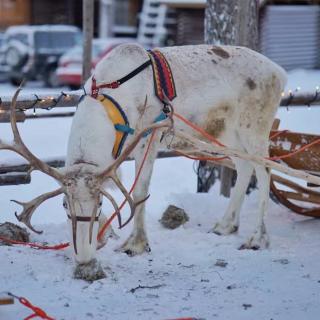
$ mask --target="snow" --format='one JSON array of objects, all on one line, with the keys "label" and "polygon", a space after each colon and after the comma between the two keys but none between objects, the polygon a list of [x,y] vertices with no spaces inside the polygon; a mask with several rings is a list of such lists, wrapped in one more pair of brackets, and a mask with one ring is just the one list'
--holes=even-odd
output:
[{"label": "snow", "polygon": [[[270,319],[289,320],[302,319],[315,320],[319,318],[320,307],[319,300],[320,279],[319,256],[320,235],[319,231],[320,221],[296,215],[285,208],[270,201],[267,225],[271,240],[271,248],[261,251],[242,251],[236,250],[252,232],[256,218],[257,192],[253,192],[246,198],[242,212],[240,229],[237,235],[222,237],[207,232],[222,215],[229,200],[218,195],[218,186],[214,186],[209,194],[196,194],[196,176],[193,169],[193,162],[182,158],[170,158],[156,161],[147,208],[146,221],[152,253],[132,258],[113,251],[128,237],[132,224],[122,230],[116,230],[121,239],[109,241],[106,247],[99,251],[98,256],[107,275],[106,279],[90,283],[72,278],[73,264],[70,249],[59,251],[42,251],[18,246],[10,247],[0,247],[0,292],[7,291],[25,297],[56,319],[75,320],[89,319],[102,320],[152,319],[156,320],[173,319],[180,317],[192,317],[204,319]],[[30,120],[18,126],[26,143],[40,158],[62,157],[65,153],[71,118]],[[42,235],[31,234],[32,241],[54,244],[68,241],[65,215],[60,198],[50,200],[39,208],[32,219],[37,228],[45,230]],[[31,185],[9,186],[1,187],[0,208],[0,222],[16,222],[13,212],[21,209],[9,199],[29,200],[45,191],[53,190],[57,185],[53,180],[37,172],[33,172]],[[292,108],[289,114],[284,108],[279,113],[282,128],[319,134],[319,107],[309,110]],[[158,221],[169,204],[181,206],[191,218],[185,225],[175,230],[165,230]],[[319,71],[298,71],[290,72],[288,89],[300,86],[303,90],[313,90],[319,83]],[[16,302],[13,306],[0,306],[0,319],[7,320],[23,319],[32,312]],[[122,167],[122,177],[129,188],[133,180],[133,162],[126,162]],[[0,138],[10,139],[8,124],[0,124]],[[18,158],[13,153],[1,152],[1,163]],[[14,88],[0,84],[0,95],[13,93]],[[42,92],[33,85],[26,88],[27,92]],[[104,212],[111,214],[111,206],[104,202]],[[118,202],[122,200],[120,192],[113,191]],[[129,208],[124,208],[124,214],[129,214]]]}]

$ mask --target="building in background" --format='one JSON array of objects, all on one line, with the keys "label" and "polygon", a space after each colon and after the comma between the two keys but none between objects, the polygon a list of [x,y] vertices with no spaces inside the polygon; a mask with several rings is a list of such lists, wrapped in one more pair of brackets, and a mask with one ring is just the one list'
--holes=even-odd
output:
[{"label": "building in background", "polygon": [[[206,0],[93,0],[95,4],[94,32],[96,36],[106,37],[115,36],[136,37],[140,43],[148,47],[167,45],[177,45],[198,44],[204,42],[204,11]],[[287,69],[300,68],[320,68],[320,7],[320,0],[260,0],[260,51],[267,56]],[[22,24],[70,24],[82,28],[82,0],[0,0],[0,31],[11,25]]]},{"label": "building in background", "polygon": [[[82,27],[82,0],[0,0],[0,31],[4,31],[9,26],[23,24],[68,24]],[[138,14],[141,10],[143,0],[93,0],[95,4],[95,37],[100,33],[104,34],[104,30],[99,29],[99,20],[104,20],[106,17],[101,12],[105,5],[109,3],[113,6],[111,30],[112,35],[136,36],[138,24]]]},{"label": "building in background", "polygon": [[[259,0],[260,4],[259,28],[260,30],[260,51],[262,53],[288,70],[296,68],[320,68],[320,0],[275,0],[271,1]],[[204,42],[204,13],[206,0],[159,0],[165,5],[176,10],[176,26],[169,41],[177,45],[199,44]]]}]

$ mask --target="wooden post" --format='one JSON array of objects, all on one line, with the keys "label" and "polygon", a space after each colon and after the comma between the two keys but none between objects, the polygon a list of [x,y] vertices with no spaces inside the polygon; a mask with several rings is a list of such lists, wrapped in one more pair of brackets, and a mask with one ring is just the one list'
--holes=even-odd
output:
[{"label": "wooden post", "polygon": [[93,22],[94,18],[94,0],[83,0],[83,35],[84,39],[83,44],[83,60],[82,79],[82,83],[84,84],[91,74],[92,49],[92,45],[93,31],[94,26]]},{"label": "wooden post", "polygon": [[[256,50],[258,46],[258,25],[257,21],[258,15],[257,0],[207,0],[207,4],[205,14],[205,42],[208,44],[221,44],[246,46]],[[225,167],[221,167],[220,172],[221,185],[220,189],[220,193],[226,197],[230,197],[232,182],[232,178],[234,174],[233,170]]]}]

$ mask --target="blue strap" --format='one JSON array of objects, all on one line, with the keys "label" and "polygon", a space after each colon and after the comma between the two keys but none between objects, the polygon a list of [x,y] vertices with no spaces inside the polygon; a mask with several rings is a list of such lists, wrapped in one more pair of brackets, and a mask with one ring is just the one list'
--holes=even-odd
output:
[{"label": "blue strap", "polygon": [[127,125],[117,124],[114,125],[114,126],[116,130],[124,133],[130,134],[134,134],[134,129]]},{"label": "blue strap", "polygon": [[[129,126],[128,125],[116,124],[114,126],[116,130],[125,133],[130,134],[134,134],[135,130]],[[167,115],[163,112],[161,112],[159,116],[157,116],[153,122],[154,123],[156,123],[166,119],[167,117]],[[143,136],[145,137],[149,135],[152,131],[153,130],[148,130]]]}]

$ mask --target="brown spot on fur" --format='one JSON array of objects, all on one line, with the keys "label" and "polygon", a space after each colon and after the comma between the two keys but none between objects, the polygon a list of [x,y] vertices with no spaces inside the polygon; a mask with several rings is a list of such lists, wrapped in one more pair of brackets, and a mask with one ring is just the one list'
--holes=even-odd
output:
[{"label": "brown spot on fur", "polygon": [[220,105],[216,106],[215,106],[205,115],[203,125],[204,130],[210,134],[211,135],[217,137],[221,136],[222,132],[225,130],[226,126],[226,119],[228,119],[232,116],[233,110],[232,105],[231,105],[227,103],[221,103]]},{"label": "brown spot on fur", "polygon": [[249,77],[248,79],[247,77],[246,84],[249,88],[250,90],[254,90],[257,86],[253,79]]},{"label": "brown spot on fur", "polygon": [[225,128],[225,119],[223,118],[219,118],[211,119],[209,118],[207,123],[206,124],[205,131],[214,137],[219,137],[224,130]]},{"label": "brown spot on fur", "polygon": [[250,122],[249,124],[246,125],[246,128],[250,128],[251,126]]},{"label": "brown spot on fur", "polygon": [[174,139],[174,141],[170,143],[170,148],[174,149],[178,149],[183,150],[190,148],[191,146],[188,142],[176,139]]},{"label": "brown spot on fur", "polygon": [[226,51],[220,47],[216,46],[213,46],[211,50],[217,55],[222,58],[227,59],[230,57],[230,54]]}]

